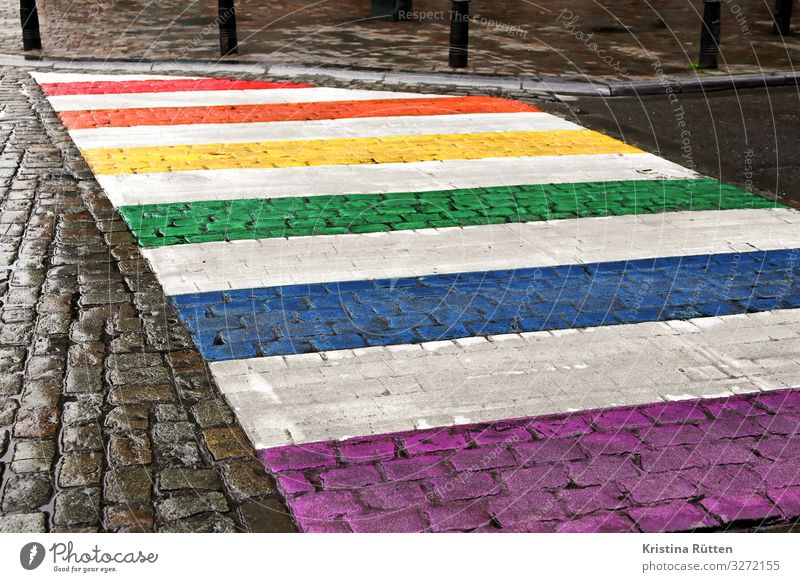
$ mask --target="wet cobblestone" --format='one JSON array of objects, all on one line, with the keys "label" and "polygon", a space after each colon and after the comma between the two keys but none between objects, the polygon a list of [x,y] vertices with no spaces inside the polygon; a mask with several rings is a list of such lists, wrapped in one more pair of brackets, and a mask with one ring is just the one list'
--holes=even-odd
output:
[{"label": "wet cobblestone", "polygon": [[5,69],[0,81],[0,293],[0,532],[159,531],[248,531],[251,526],[285,531],[295,529],[279,497],[230,411],[210,381],[204,365],[141,256],[122,219],[115,212],[34,83],[23,70]]},{"label": "wet cobblestone", "polygon": [[[586,0],[555,6],[550,3],[472,0],[470,7],[470,71],[493,74],[554,75],[584,79],[584,75],[617,79],[655,77],[658,63],[667,74],[692,75],[691,61],[697,61],[701,11],[691,0],[665,0],[654,6],[630,0],[604,4]],[[440,0],[414,0],[412,19],[396,23],[371,19],[369,0],[299,2],[292,0],[242,0],[236,3],[240,53],[230,59],[251,62],[280,62],[430,71],[448,70],[449,4]],[[140,60],[205,59],[220,60],[215,3],[182,0],[73,3],[67,0],[53,0],[39,6],[45,55],[69,58],[124,58]],[[756,73],[792,69],[800,46],[796,37],[773,36],[768,3],[752,0],[723,3],[720,65],[726,73]],[[18,53],[21,43],[16,3],[8,2],[0,11],[10,24],[0,38],[5,53]]]},{"label": "wet cobblestone", "polygon": [[[15,403],[24,396],[26,405],[9,413],[12,420],[43,418],[41,425],[29,419],[23,429],[39,436],[29,439],[60,444],[51,462],[59,479],[46,502],[35,508],[20,507],[18,514],[0,517],[0,529],[49,527],[50,531],[81,531],[99,528],[112,531],[289,531],[293,527],[269,477],[255,464],[251,447],[209,379],[200,358],[164,298],[121,224],[66,139],[63,154],[78,187],[71,191],[72,210],[50,230],[56,248],[65,236],[88,251],[75,252],[31,244],[48,259],[29,269],[19,286],[42,288],[34,301],[24,293],[16,294],[10,312],[15,321],[34,325],[28,343],[7,343],[10,376],[26,380],[7,399]],[[374,479],[374,471],[344,473],[322,467],[305,483],[292,473],[290,497],[317,489],[365,487]],[[100,390],[66,390],[70,371],[100,369]],[[98,459],[100,476],[95,482],[68,481],[82,463],[90,469]],[[393,523],[410,527],[419,525],[419,514],[407,512],[392,517]],[[462,512],[470,530],[486,522],[486,512]],[[463,501],[456,496],[443,504],[443,513],[461,512]],[[37,457],[31,466],[33,475],[46,476],[45,460]],[[7,464],[2,473],[4,488],[18,472]],[[48,135],[58,144],[64,138],[54,121]],[[660,507],[650,515],[636,515],[635,520],[658,522]],[[389,509],[390,494],[374,501],[376,508]],[[366,521],[351,528],[372,529],[381,524]],[[342,491],[332,491],[331,503],[343,502]],[[469,487],[492,487],[477,479]],[[52,317],[54,322],[42,325],[43,317]],[[69,486],[59,482],[65,473]],[[502,455],[494,459],[502,469]],[[414,497],[413,487],[403,494]]]}]

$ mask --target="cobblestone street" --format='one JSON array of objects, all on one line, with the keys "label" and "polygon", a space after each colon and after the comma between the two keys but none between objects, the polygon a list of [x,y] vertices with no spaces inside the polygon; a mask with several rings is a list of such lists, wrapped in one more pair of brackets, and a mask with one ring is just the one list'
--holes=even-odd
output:
[{"label": "cobblestone street", "polygon": [[796,276],[798,212],[769,197],[731,186],[540,109],[542,102],[524,94],[496,97],[411,87],[393,93],[365,83],[318,84],[312,79],[229,79],[44,70],[34,72],[4,71],[2,253],[2,530],[11,531],[678,531],[792,527],[800,515],[800,397],[800,290]]},{"label": "cobblestone street", "polygon": [[2,478],[1,532],[78,531],[290,531],[293,527],[271,482],[254,457],[253,450],[232,414],[209,381],[206,368],[138,250],[123,220],[114,210],[33,81],[25,71],[4,69],[0,83],[0,142],[0,242],[0,474]]}]

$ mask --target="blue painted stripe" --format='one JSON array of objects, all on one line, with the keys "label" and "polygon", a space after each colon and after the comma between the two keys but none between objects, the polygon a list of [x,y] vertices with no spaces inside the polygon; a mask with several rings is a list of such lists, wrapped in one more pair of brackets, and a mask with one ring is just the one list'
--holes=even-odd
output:
[{"label": "blue painted stripe", "polygon": [[262,288],[180,295],[172,297],[202,354],[210,361],[420,342],[463,337],[722,315],[800,307],[800,281],[794,269],[800,257],[800,248],[778,251],[690,256],[588,264],[389,279]]}]

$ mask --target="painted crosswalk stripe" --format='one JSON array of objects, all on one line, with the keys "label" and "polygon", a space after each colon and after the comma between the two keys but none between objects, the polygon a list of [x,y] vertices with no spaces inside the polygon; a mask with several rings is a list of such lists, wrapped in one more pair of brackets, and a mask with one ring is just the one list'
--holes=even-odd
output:
[{"label": "painted crosswalk stripe", "polygon": [[774,202],[709,179],[688,180],[650,180],[564,184],[534,184],[497,187],[398,193],[230,200],[124,206],[118,208],[142,246],[147,248],[190,243],[374,232],[541,221],[587,217],[652,214],[666,212],[779,207]]},{"label": "painted crosswalk stripe", "polygon": [[[789,209],[754,209],[729,211],[683,212],[637,216],[617,216],[601,219],[573,219],[550,222],[537,222],[363,234],[314,236],[190,244],[142,250],[168,295],[268,286],[298,285],[325,282],[373,280],[488,270],[520,269],[687,255],[774,250],[788,248],[797,242],[800,214]],[[743,232],[730,227],[742,223],[750,224],[755,233]]]},{"label": "painted crosswalk stripe", "polygon": [[389,345],[410,344],[467,337],[714,316],[800,307],[800,282],[793,277],[793,269],[800,255],[800,249],[690,256],[505,270],[454,273],[443,275],[249,288],[172,296],[201,353],[210,361]]},{"label": "painted crosswalk stripe", "polygon": [[173,108],[197,106],[228,106],[252,104],[272,104],[317,102],[346,100],[350,101],[384,99],[411,99],[417,97],[431,99],[437,97],[426,94],[384,91],[354,90],[331,88],[300,88],[296,89],[270,89],[223,91],[202,91],[158,93],[92,95],[75,95],[55,96],[48,99],[55,112],[119,109],[132,109],[166,107]]},{"label": "painted crosswalk stripe", "polygon": [[492,187],[501,185],[696,178],[699,174],[651,154],[610,154],[493,158],[388,164],[370,164],[343,166],[321,166],[286,168],[261,168],[97,175],[97,179],[115,206],[173,202],[209,201],[391,192],[410,192],[427,190]]},{"label": "painted crosswalk stripe", "polygon": [[[771,390],[800,379],[800,310],[781,310],[754,315],[735,315],[706,319],[598,327],[566,334],[539,332],[403,346],[376,347],[316,354],[213,362],[210,366],[215,378],[257,448],[344,438],[357,434],[376,434],[412,430],[426,426],[445,426],[579,410]],[[770,366],[770,361],[779,358],[788,363],[783,369]]]},{"label": "painted crosswalk stripe", "polygon": [[383,434],[262,450],[263,463],[274,473],[302,532],[428,532],[432,531],[525,532],[691,532],[736,523],[789,521],[797,515],[800,477],[795,458],[800,445],[794,420],[800,411],[800,389],[759,393],[501,420],[496,422]]},{"label": "painted crosswalk stripe", "polygon": [[72,131],[71,136],[76,145],[82,149],[145,147],[313,139],[329,139],[446,134],[467,134],[485,131],[488,126],[495,132],[546,131],[583,130],[580,126],[541,112],[434,115],[428,116],[401,116],[386,118],[371,117],[363,118],[343,118],[331,120],[296,121],[257,123],[181,125],[171,127],[155,126],[89,129]]},{"label": "painted crosswalk stripe", "polygon": [[216,106],[210,105],[196,106],[62,111],[59,116],[69,130],[144,126],[167,126],[205,124],[253,123],[377,117],[381,118],[437,115],[495,113],[536,112],[536,108],[513,100],[498,98],[473,96],[469,97],[428,96],[421,95],[411,98],[400,98],[267,104],[223,105]]},{"label": "painted crosswalk stripe", "polygon": [[399,163],[505,157],[640,153],[638,149],[601,134],[587,130],[575,131],[519,131],[461,134],[445,134],[356,138],[316,139],[175,146],[94,149],[81,151],[96,175],[246,168],[279,168],[317,166]]},{"label": "painted crosswalk stripe", "polygon": [[42,83],[41,87],[47,96],[84,95],[134,94],[141,93],[159,93],[189,91],[217,91],[271,89],[309,88],[314,86],[306,84],[217,79],[188,79],[111,81],[107,82],[97,81]]}]

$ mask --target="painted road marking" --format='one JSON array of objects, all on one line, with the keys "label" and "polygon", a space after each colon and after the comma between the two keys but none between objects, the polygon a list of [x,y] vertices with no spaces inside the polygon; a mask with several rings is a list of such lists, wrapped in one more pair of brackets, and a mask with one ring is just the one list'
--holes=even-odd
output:
[{"label": "painted road marking", "polygon": [[[216,81],[203,81],[220,90],[51,96],[68,129],[112,128],[74,133],[80,142],[117,148],[85,148],[97,171],[132,172],[97,176],[145,246],[153,246],[157,273],[168,286],[166,260],[187,260],[174,284],[248,287],[172,296],[202,353],[257,447],[303,531],[682,531],[748,520],[796,518],[800,501],[797,466],[800,396],[775,388],[800,385],[800,291],[794,272],[799,251],[790,235],[798,213],[704,178],[687,169],[586,130],[509,132],[499,116],[478,131],[442,133],[458,119],[536,110],[512,100],[318,88],[226,90]],[[74,85],[68,91],[124,90],[121,77],[96,77],[103,85]],[[624,405],[699,395],[694,402]],[[577,136],[602,142],[604,149],[568,142]],[[434,218],[424,210],[446,201],[448,209]],[[703,252],[714,254],[653,258],[650,254]],[[275,280],[306,281],[318,277],[313,283],[276,287]],[[568,127],[558,118],[535,114],[555,128]],[[416,117],[399,136],[401,117]],[[441,228],[448,217],[461,228]],[[460,267],[474,272],[435,273]],[[436,125],[432,138],[420,128]],[[602,408],[570,415],[565,410]],[[148,86],[129,78],[131,89]]]},{"label": "painted road marking", "polygon": [[641,215],[691,210],[704,211],[723,209],[776,208],[777,204],[737,188],[706,179],[689,180],[650,180],[564,184],[534,184],[475,189],[460,189],[402,193],[340,195],[266,199],[250,199],[128,206],[118,208],[141,245],[146,248],[191,243],[376,232],[469,226],[626,215]]},{"label": "painted road marking", "polygon": [[426,531],[537,532],[632,532],[691,531],[735,523],[789,520],[797,515],[800,478],[796,463],[800,440],[794,431],[800,407],[800,390],[781,390],[758,394],[655,404],[505,420],[445,429],[428,429],[268,449],[261,453],[265,465],[273,471],[302,532],[421,532]]},{"label": "painted road marking", "polygon": [[218,91],[270,89],[307,88],[314,86],[307,84],[217,79],[201,79],[143,80],[133,80],[124,82],[114,81],[108,82],[98,81],[74,82],[42,83],[41,87],[47,96],[114,94],[160,93],[190,91]]},{"label": "painted road marking", "polygon": [[650,153],[527,157],[523,158],[489,158],[477,160],[447,160],[443,161],[287,168],[215,170],[100,175],[96,178],[115,206],[173,202],[294,197],[304,196],[416,191],[463,188],[480,188],[507,185],[526,184],[697,178],[698,174]]},{"label": "painted road marking", "polygon": [[246,168],[276,168],[339,165],[402,163],[462,159],[479,159],[489,157],[555,156],[564,155],[641,153],[637,149],[595,131],[528,131],[422,135],[363,138],[313,139],[259,142],[101,149],[83,150],[82,154],[96,175]]},{"label": "painted road marking", "polygon": [[[780,310],[769,313],[599,327],[562,334],[546,332],[434,342],[413,346],[377,347],[302,355],[211,362],[211,372],[256,448],[347,438],[353,435],[375,434],[538,415],[697,397],[712,397],[780,388],[800,378],[800,310]],[[773,366],[775,360],[786,362],[782,367]]]},{"label": "painted road marking", "polygon": [[[790,209],[756,209],[618,216],[599,219],[583,219],[432,229],[422,231],[405,230],[382,233],[312,236],[188,244],[142,250],[168,295],[255,287],[309,284],[330,281],[353,281],[407,277],[488,270],[515,269],[675,256],[784,249],[796,244],[800,221],[800,214]],[[730,227],[742,223],[751,225],[753,233]]]},{"label": "painted road marking", "polygon": [[458,114],[493,113],[536,112],[536,108],[514,100],[479,96],[461,97],[435,96],[431,98],[419,96],[409,99],[366,99],[355,101],[304,102],[298,103],[179,107],[138,108],[124,109],[105,109],[86,111],[63,111],[59,116],[69,130],[88,128],[209,124],[273,122],[376,117],[445,115]]},{"label": "painted road marking", "polygon": [[475,272],[414,277],[252,288],[172,296],[201,353],[210,361],[390,345],[411,344],[468,337],[715,316],[800,307],[800,283],[793,275],[800,249],[689,256]]},{"label": "painted road marking", "polygon": [[94,95],[78,95],[56,96],[47,98],[56,112],[73,111],[87,111],[101,109],[131,109],[164,107],[218,106],[227,105],[299,103],[347,100],[351,101],[383,99],[412,99],[418,97],[429,99],[437,97],[427,94],[381,91],[354,90],[331,88],[299,88],[293,89],[240,90],[232,91],[197,91],[191,92]]},{"label": "painted road marking", "polygon": [[495,132],[584,130],[580,126],[541,112],[435,115],[427,116],[400,116],[388,118],[345,118],[330,120],[296,121],[256,123],[179,125],[170,127],[156,126],[142,126],[72,130],[71,136],[78,147],[83,150],[106,148],[122,148],[293,140],[308,140],[442,134],[466,134],[485,131],[488,126]]}]

